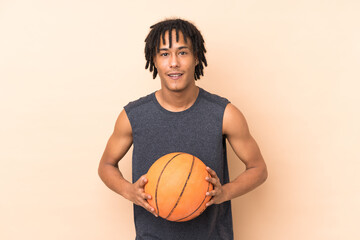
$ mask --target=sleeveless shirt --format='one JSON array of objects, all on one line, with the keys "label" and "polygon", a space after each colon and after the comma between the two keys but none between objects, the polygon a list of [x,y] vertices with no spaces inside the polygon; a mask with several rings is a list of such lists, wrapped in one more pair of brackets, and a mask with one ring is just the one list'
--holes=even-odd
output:
[{"label": "sleeveless shirt", "polygon": [[[162,107],[157,100],[154,92],[135,101],[129,103],[124,107],[132,128],[133,140],[132,171],[132,181],[136,182],[142,175],[146,174],[148,170],[156,160],[166,154],[173,152],[183,152],[191,154],[197,157],[216,172],[222,184],[229,183],[229,178],[226,148],[226,139],[222,132],[223,117],[225,108],[229,101],[225,98],[216,95],[199,88],[199,93],[195,102],[190,108],[180,112],[171,112]],[[199,216],[187,222],[172,222],[153,215],[141,207],[134,204],[134,218],[136,233],[136,240],[175,240],[179,239],[192,240],[233,240],[233,233],[231,203],[228,201],[221,204],[214,204],[210,206]]]}]

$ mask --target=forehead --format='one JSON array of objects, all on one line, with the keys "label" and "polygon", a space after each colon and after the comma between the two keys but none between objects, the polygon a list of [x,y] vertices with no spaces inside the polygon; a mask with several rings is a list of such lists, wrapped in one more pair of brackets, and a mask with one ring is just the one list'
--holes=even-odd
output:
[{"label": "forehead", "polygon": [[191,41],[189,37],[185,38],[183,34],[180,30],[178,31],[175,30],[177,29],[173,29],[171,30],[171,34],[170,36],[169,31],[167,31],[163,34],[160,36],[159,43],[159,47],[158,51],[161,48],[175,48],[181,46],[179,45],[189,47],[191,50]]}]

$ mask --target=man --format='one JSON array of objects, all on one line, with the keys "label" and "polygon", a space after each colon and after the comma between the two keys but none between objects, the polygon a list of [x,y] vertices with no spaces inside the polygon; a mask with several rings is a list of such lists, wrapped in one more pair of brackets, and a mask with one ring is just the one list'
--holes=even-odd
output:
[{"label": "man", "polygon": [[[245,118],[239,110],[226,99],[206,91],[196,86],[195,82],[203,73],[203,67],[207,65],[205,54],[204,40],[197,28],[187,21],[179,19],[172,19],[163,21],[151,26],[151,30],[146,39],[145,56],[147,61],[146,66],[153,74],[153,78],[159,75],[161,83],[161,89],[126,105],[116,121],[114,131],[108,142],[99,165],[99,174],[104,183],[111,189],[134,203],[134,216],[136,231],[136,239],[184,239],[189,240],[212,239],[233,239],[233,232],[230,200],[246,193],[263,183],[267,177],[267,169],[257,144],[250,134]],[[192,154],[202,160],[208,167],[211,178],[206,179],[214,185],[214,190],[206,193],[213,198],[207,203],[207,209],[199,216],[189,222],[171,222],[156,216],[156,211],[148,204],[147,199],[154,197],[144,192],[144,187],[147,183],[146,172],[159,157],[172,152],[184,152]],[[226,152],[226,138],[237,155],[246,166],[246,170],[231,182],[229,180]],[[133,184],[124,179],[118,168],[118,163],[124,156],[133,143]]]}]

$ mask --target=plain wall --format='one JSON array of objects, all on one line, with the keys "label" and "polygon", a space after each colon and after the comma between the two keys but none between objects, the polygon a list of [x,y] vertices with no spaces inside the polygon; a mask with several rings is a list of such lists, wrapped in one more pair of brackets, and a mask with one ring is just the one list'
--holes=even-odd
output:
[{"label": "plain wall", "polygon": [[[359,93],[360,39],[359,22],[360,2],[355,0],[331,1],[310,0],[298,1],[273,0],[245,1],[164,1],[66,0],[60,1],[38,0],[2,0],[0,4],[0,149],[0,195],[0,239],[89,239],[134,239],[135,235],[131,203],[105,187],[97,175],[98,164],[117,117],[125,104],[160,88],[159,79],[152,80],[152,74],[145,70],[144,41],[151,25],[167,17],[180,17],[192,21],[202,32],[206,42],[208,65],[205,75],[197,84],[209,91],[226,97],[242,111],[268,165],[269,177],[266,183],[250,193],[232,201],[235,239],[258,240],[321,240],[360,239],[358,224],[360,193],[359,169],[360,101]],[[230,148],[228,154],[232,180],[245,169],[243,165]],[[131,150],[120,163],[120,168],[126,178],[131,179]]]}]

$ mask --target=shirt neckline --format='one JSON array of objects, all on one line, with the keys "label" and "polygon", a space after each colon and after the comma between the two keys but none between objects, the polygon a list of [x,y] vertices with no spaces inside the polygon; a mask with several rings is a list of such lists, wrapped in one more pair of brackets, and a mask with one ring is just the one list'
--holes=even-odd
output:
[{"label": "shirt neckline", "polygon": [[203,89],[199,87],[198,86],[199,90],[198,95],[194,103],[188,108],[182,111],[178,111],[176,112],[165,109],[163,106],[161,106],[157,99],[155,95],[156,91],[152,93],[151,97],[156,106],[162,111],[169,114],[175,114],[173,115],[179,114],[183,114],[192,111],[198,104],[201,98],[202,92],[203,94]]}]

